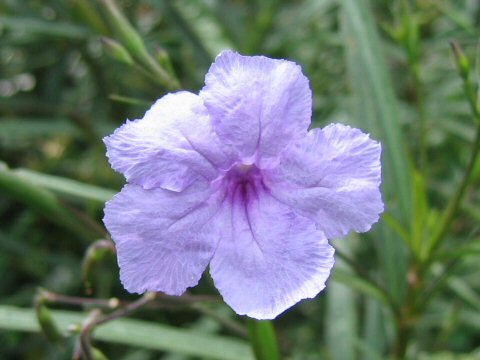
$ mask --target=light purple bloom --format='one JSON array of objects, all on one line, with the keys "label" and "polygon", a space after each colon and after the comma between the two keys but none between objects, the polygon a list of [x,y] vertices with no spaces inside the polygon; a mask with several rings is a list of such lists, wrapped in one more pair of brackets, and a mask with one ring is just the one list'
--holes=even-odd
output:
[{"label": "light purple bloom", "polygon": [[380,191],[380,145],[359,130],[340,124],[333,124],[321,129],[306,131],[311,121],[312,96],[308,81],[295,63],[258,56],[243,56],[227,50],[218,56],[206,76],[206,84],[199,95],[184,91],[166,95],[155,103],[142,119],[129,121],[104,140],[112,167],[125,175],[128,183],[106,206],[104,222],[117,246],[121,281],[129,292],[159,291],[172,295],[180,295],[189,287],[196,285],[208,264],[215,284],[224,299],[237,313],[260,319],[271,319],[302,299],[315,297],[324,287],[334,262],[334,251],[326,239],[341,237],[351,231],[366,232],[378,219],[383,207]]}]

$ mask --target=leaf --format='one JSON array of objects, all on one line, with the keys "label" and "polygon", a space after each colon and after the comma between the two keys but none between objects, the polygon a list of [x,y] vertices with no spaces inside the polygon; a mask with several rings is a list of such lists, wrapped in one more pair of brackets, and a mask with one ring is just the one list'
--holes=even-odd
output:
[{"label": "leaf", "polygon": [[474,308],[478,311],[480,311],[480,295],[466,282],[457,277],[451,277],[447,282],[448,287],[454,292],[457,297],[461,299]]},{"label": "leaf", "polygon": [[[251,349],[245,342],[224,336],[213,335],[184,330],[161,324],[154,324],[150,322],[130,319],[118,319],[101,326],[96,329],[93,334],[94,339],[120,344],[143,347],[148,349],[182,353],[188,355],[212,359],[227,360],[254,360]],[[0,305],[0,328],[11,330],[34,332],[39,332],[40,328],[35,318],[34,310],[4,305]],[[56,310],[51,312],[53,318],[60,330],[66,332],[69,325],[81,323],[86,316],[78,312]]]},{"label": "leaf", "polygon": [[[326,336],[326,342],[328,349],[329,359],[336,360],[352,360],[357,359],[356,353],[355,342],[359,338],[358,329],[358,320],[357,316],[355,292],[344,283],[337,282],[333,282],[328,285],[328,289],[326,293],[327,301],[326,319],[324,329]],[[343,252],[350,255],[350,248],[353,241],[340,241],[335,243],[335,247],[342,249]],[[348,268],[341,258],[337,258],[335,268],[340,269],[349,275]],[[342,346],[338,346],[338,339],[342,337]]]},{"label": "leaf", "polygon": [[37,35],[48,36],[59,38],[64,38],[74,40],[82,40],[88,38],[90,31],[86,28],[68,23],[65,23],[42,20],[35,18],[0,16],[0,28],[5,27],[7,28]]},{"label": "leaf", "polygon": [[413,206],[411,218],[411,244],[412,250],[418,257],[422,252],[422,247],[429,234],[427,233],[429,229],[426,225],[427,224],[428,210],[428,203],[426,189],[425,179],[419,172],[415,172],[412,177],[413,181],[412,201],[414,206]]},{"label": "leaf", "polygon": [[84,200],[91,200],[103,204],[115,195],[116,191],[99,187],[97,186],[87,184],[74,180],[57,176],[44,174],[26,169],[16,169],[11,171],[12,173],[36,185],[53,191],[56,193]]},{"label": "leaf", "polygon": [[37,212],[63,227],[70,229],[75,234],[81,238],[89,240],[99,236],[104,236],[103,232],[99,229],[94,230],[90,227],[86,227],[84,222],[79,219],[77,215],[72,212],[67,208],[48,190],[38,186],[16,174],[7,167],[4,163],[0,162],[0,191],[9,195],[19,201],[25,204]]},{"label": "leaf", "polygon": [[385,294],[376,287],[370,283],[361,278],[342,269],[336,268],[335,269],[332,275],[332,279],[339,282],[344,284],[361,292],[368,296],[372,297],[378,300],[385,305],[389,306],[389,301]]},{"label": "leaf", "polygon": [[187,1],[177,1],[175,2],[157,2],[158,6],[166,16],[168,20],[172,22],[186,40],[190,42],[195,52],[196,60],[199,64],[208,66],[216,55],[222,50],[229,48],[234,48],[233,44],[226,38],[222,32],[221,24],[218,23],[207,5],[201,1],[197,2]]},{"label": "leaf", "polygon": [[[383,193],[387,203],[386,208],[405,227],[409,220],[412,207],[411,183],[412,171],[400,123],[398,108],[394,93],[394,89],[388,73],[375,23],[367,0],[342,0],[343,23],[342,24],[348,67],[353,95],[355,99],[352,118],[355,124],[369,132],[373,137],[381,141],[383,149],[382,167],[383,171]],[[386,283],[393,298],[400,303],[405,295],[406,251],[402,240],[391,230],[381,223],[373,233],[375,237],[375,242]]]},{"label": "leaf", "polygon": [[364,311],[364,326],[363,331],[364,335],[364,339],[357,339],[356,346],[362,355],[362,359],[367,360],[383,359],[382,355],[387,346],[386,335],[386,330],[388,322],[385,318],[385,314],[382,310],[381,304],[375,298],[370,298],[366,300],[366,305]]},{"label": "leaf", "polygon": [[410,246],[411,242],[410,237],[410,233],[394,218],[388,213],[383,213],[381,217],[382,221],[393,231],[407,244]]},{"label": "leaf", "polygon": [[81,133],[69,120],[70,119],[64,117],[48,118],[14,118],[0,117],[0,140],[5,141],[18,140],[26,138],[34,138],[39,136],[52,135],[77,135]]},{"label": "leaf", "polygon": [[411,190],[410,186],[412,171],[407,155],[406,143],[403,137],[400,122],[398,109],[393,86],[388,74],[379,38],[372,15],[366,0],[342,0],[344,17],[343,26],[346,45],[348,67],[353,92],[357,101],[355,108],[355,122],[371,133],[373,137],[382,140],[384,156],[383,166],[385,175],[385,187],[389,197],[394,199],[394,203],[400,210],[400,214],[406,223],[411,209]]}]

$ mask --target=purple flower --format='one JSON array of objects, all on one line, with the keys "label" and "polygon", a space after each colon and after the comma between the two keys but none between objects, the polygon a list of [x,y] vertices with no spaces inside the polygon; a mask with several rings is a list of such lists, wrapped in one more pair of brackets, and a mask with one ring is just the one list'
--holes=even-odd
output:
[{"label": "purple flower", "polygon": [[121,281],[129,292],[159,291],[178,296],[189,287],[196,285],[208,264],[215,284],[224,299],[237,313],[260,319],[271,319],[302,299],[315,297],[324,287],[334,262],[334,251],[326,239],[341,237],[351,231],[366,232],[378,219],[383,207],[380,191],[380,145],[359,130],[340,124],[333,124],[321,129],[306,131],[311,121],[312,96],[308,81],[295,63],[258,56],[244,56],[226,50],[218,56],[206,76],[205,85],[198,96],[184,91],[166,95],[155,103],[142,119],[128,122],[104,139],[111,167],[125,175],[128,182],[119,194],[106,204],[104,222],[117,246]]}]

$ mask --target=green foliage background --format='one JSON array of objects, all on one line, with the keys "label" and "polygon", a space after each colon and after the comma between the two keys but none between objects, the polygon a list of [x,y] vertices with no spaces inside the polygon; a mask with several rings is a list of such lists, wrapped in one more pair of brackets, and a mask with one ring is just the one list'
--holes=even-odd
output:
[{"label": "green foliage background", "polygon": [[[119,24],[108,0],[1,0],[0,5],[0,359],[71,359],[79,337],[71,325],[83,323],[96,302],[70,306],[61,301],[47,301],[45,305],[63,335],[56,345],[39,332],[33,302],[41,287],[74,298],[136,300],[122,289],[114,256],[107,252],[93,265],[89,274],[93,292],[87,295],[82,280],[82,262],[88,247],[99,239],[109,239],[101,222],[103,205],[125,182],[107,163],[102,138],[128,119],[140,118],[156,99],[178,87],[196,92],[202,87],[204,76],[216,54],[229,47],[245,54],[260,54],[301,63],[314,95],[313,127],[335,122],[351,123],[383,142],[383,185],[386,213],[372,232],[334,241],[338,263],[326,289],[316,299],[300,303],[273,321],[282,359],[480,359],[480,267],[479,204],[480,162],[475,160],[480,122],[477,102],[480,5],[475,0],[198,0],[163,0],[117,1],[132,27]],[[93,344],[111,359],[133,360],[154,359],[254,359],[274,359],[273,336],[268,324],[250,332],[251,351],[245,321],[221,303],[192,303],[160,298],[128,319],[119,319],[97,328]],[[207,275],[190,295],[217,295]],[[453,55],[449,45],[453,40],[464,52]],[[113,52],[110,41],[124,48]],[[267,355],[257,355],[263,345]]]}]

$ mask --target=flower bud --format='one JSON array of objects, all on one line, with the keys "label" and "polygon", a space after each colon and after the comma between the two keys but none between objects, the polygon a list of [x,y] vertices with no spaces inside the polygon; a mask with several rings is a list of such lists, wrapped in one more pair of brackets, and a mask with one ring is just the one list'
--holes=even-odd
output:
[{"label": "flower bud", "polygon": [[62,340],[62,336],[55,323],[53,319],[50,311],[46,305],[46,299],[42,296],[41,289],[35,300],[35,306],[36,316],[39,324],[42,331],[45,335],[47,339],[53,343],[58,343]]},{"label": "flower bud", "polygon": [[113,0],[100,0],[106,10],[111,23],[114,29],[119,35],[122,42],[132,55],[141,58],[144,56],[147,51],[145,47],[144,43],[140,36],[136,31],[131,25],[127,19],[122,13],[116,4]]},{"label": "flower bud", "polygon": [[171,74],[175,74],[172,66],[170,57],[168,53],[165,49],[161,47],[157,47],[155,50],[155,58],[159,64]]},{"label": "flower bud", "polygon": [[84,257],[82,265],[82,279],[88,295],[92,292],[92,283],[91,279],[92,275],[92,270],[95,264],[101,261],[104,257],[106,253],[115,253],[115,248],[112,242],[107,240],[99,240],[89,246]]},{"label": "flower bud", "polygon": [[457,67],[458,70],[460,74],[464,79],[468,78],[470,71],[470,66],[469,62],[467,58],[464,54],[460,46],[456,41],[451,41],[450,44],[455,60]]},{"label": "flower bud", "polygon": [[102,37],[101,40],[104,47],[107,53],[111,58],[128,65],[133,65],[134,61],[132,57],[128,51],[119,43],[112,39],[107,37]]}]

